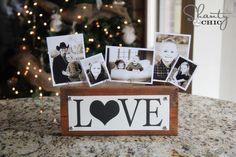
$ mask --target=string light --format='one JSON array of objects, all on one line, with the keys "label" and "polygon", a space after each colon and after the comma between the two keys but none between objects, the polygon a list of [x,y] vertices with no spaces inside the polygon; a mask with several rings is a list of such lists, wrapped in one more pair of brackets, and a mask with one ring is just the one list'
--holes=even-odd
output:
[{"label": "string light", "polygon": [[30,10],[29,15],[32,15],[34,13],[31,11]]},{"label": "string light", "polygon": [[54,28],[50,28],[51,33],[52,32],[55,32]]},{"label": "string light", "polygon": [[128,24],[128,22],[126,21],[124,21],[124,24]]},{"label": "string light", "polygon": [[48,81],[51,81],[51,77],[48,77]]},{"label": "string light", "polygon": [[87,28],[89,26],[85,25],[84,28]]},{"label": "string light", "polygon": [[41,40],[41,37],[39,36],[36,38],[39,40]]},{"label": "string light", "polygon": [[31,20],[28,20],[27,23],[30,24],[31,22]]},{"label": "string light", "polygon": [[20,71],[17,71],[17,75],[20,75]]},{"label": "string light", "polygon": [[60,13],[64,11],[63,10],[62,7],[59,11]]},{"label": "string light", "polygon": [[86,49],[87,54],[90,50],[90,48],[88,46]]},{"label": "string light", "polygon": [[60,93],[56,92],[56,96],[59,96],[59,94]]},{"label": "string light", "polygon": [[38,95],[41,97],[44,95],[41,93]]},{"label": "string light", "polygon": [[122,47],[122,44],[119,44],[120,47]]},{"label": "string light", "polygon": [[97,48],[100,48],[102,46],[99,44],[98,43]]},{"label": "string light", "polygon": [[26,38],[22,38],[22,41],[26,41]]},{"label": "string light", "polygon": [[39,69],[40,74],[42,71],[42,69]]},{"label": "string light", "polygon": [[79,20],[83,18],[81,17],[83,16],[79,15],[77,17]]},{"label": "string light", "polygon": [[57,121],[55,117],[53,120],[53,123],[57,123]]},{"label": "string light", "polygon": [[28,73],[28,72],[27,69],[24,73],[25,77]]},{"label": "string light", "polygon": [[35,70],[38,68],[34,67],[32,68]]},{"label": "string light", "polygon": [[69,0],[65,0],[65,2],[69,2]]},{"label": "string light", "polygon": [[30,62],[27,63],[29,67],[31,64]]},{"label": "string light", "polygon": [[43,112],[43,110],[41,108],[39,112],[40,112],[41,115]]},{"label": "string light", "polygon": [[30,13],[29,12],[29,10],[26,10],[26,14]]},{"label": "string light", "polygon": [[117,29],[120,29],[122,27],[118,26],[117,25]]},{"label": "string light", "polygon": [[47,23],[45,22],[42,24],[45,26],[47,26]]},{"label": "string light", "polygon": [[25,51],[27,49],[26,46],[22,46],[22,50]]},{"label": "string light", "polygon": [[33,35],[34,33],[34,31],[30,31],[30,35]]},{"label": "string light", "polygon": [[35,3],[32,5],[37,6],[37,2],[33,2]]},{"label": "string light", "polygon": [[24,9],[27,9],[29,7],[26,5],[24,5]]},{"label": "string light", "polygon": [[22,14],[19,12],[18,11],[17,16],[20,16]]},{"label": "string light", "polygon": [[112,38],[114,36],[111,34],[110,33],[109,38]]},{"label": "string light", "polygon": [[113,7],[111,4],[110,8],[112,9]]},{"label": "string light", "polygon": [[37,87],[40,89],[38,90],[42,90],[42,87],[41,86]]},{"label": "string light", "polygon": [[107,30],[107,28],[104,28],[105,33]]},{"label": "string light", "polygon": [[29,70],[29,67],[27,65],[26,70]]},{"label": "string light", "polygon": [[93,38],[89,38],[88,41],[90,42],[94,42],[94,39]]},{"label": "string light", "polygon": [[42,12],[40,15],[39,13],[39,17],[42,17],[43,16]]},{"label": "string light", "polygon": [[83,6],[84,11],[86,9],[88,8],[85,6]]},{"label": "string light", "polygon": [[30,93],[33,93],[33,90],[31,88]]},{"label": "string light", "polygon": [[38,75],[37,74],[33,77],[38,78]]},{"label": "string light", "polygon": [[34,24],[33,29],[36,29],[36,26]]},{"label": "string light", "polygon": [[138,19],[137,22],[140,23],[141,23],[141,19]]},{"label": "string light", "polygon": [[15,94],[18,95],[19,93],[19,91],[15,91]]},{"label": "string light", "polygon": [[106,7],[108,7],[107,3],[105,6]]},{"label": "string light", "polygon": [[12,91],[15,91],[15,87],[14,88],[13,86]]}]

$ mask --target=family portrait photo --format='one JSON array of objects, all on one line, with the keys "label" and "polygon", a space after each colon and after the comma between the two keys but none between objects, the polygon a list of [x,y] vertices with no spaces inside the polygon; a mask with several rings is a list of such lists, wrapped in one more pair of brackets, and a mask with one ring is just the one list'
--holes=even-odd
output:
[{"label": "family portrait photo", "polygon": [[173,68],[170,73],[167,79],[167,81],[176,86],[184,90],[186,90],[188,87],[192,79],[194,72],[196,71],[197,65],[190,60],[183,57],[179,56],[174,65]]},{"label": "family portrait photo", "polygon": [[153,69],[154,59],[155,53],[154,55],[154,50],[141,48],[122,47],[112,46],[106,46],[106,61],[109,73],[110,73],[111,81],[116,82],[130,83],[147,84],[152,84],[153,80]]},{"label": "family portrait photo", "polygon": [[57,86],[67,84],[81,83],[85,81],[85,77],[83,74],[81,66],[79,61],[85,58],[84,44],[83,35],[81,34],[76,34],[72,35],[67,35],[61,36],[47,37],[47,42],[49,58],[52,77],[53,86]]},{"label": "family portrait photo", "polygon": [[107,67],[106,66],[105,61],[102,54],[101,53],[96,55],[95,55],[88,58],[84,59],[80,61],[81,63],[82,68],[84,72],[88,83],[90,87],[93,86],[106,82],[108,80],[110,80],[110,78]]},{"label": "family portrait photo", "polygon": [[189,57],[189,53],[191,40],[191,35],[179,34],[165,34],[157,32],[155,38],[155,45],[154,45],[156,54],[155,52],[154,75],[154,81],[161,82],[165,82],[167,81],[167,77],[173,66],[173,65],[178,57],[180,55],[187,58]]}]

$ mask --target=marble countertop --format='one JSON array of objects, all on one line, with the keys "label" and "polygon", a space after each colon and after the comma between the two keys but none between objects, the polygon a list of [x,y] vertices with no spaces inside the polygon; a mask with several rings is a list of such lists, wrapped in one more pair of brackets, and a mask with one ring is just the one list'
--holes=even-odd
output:
[{"label": "marble countertop", "polygon": [[71,137],[61,136],[60,129],[60,102],[59,97],[27,98],[8,100],[0,100],[0,157],[7,156],[41,156],[45,157],[50,156],[101,156],[105,157],[118,156],[135,156],[182,157],[188,156],[201,157],[236,157],[236,103],[185,94],[179,94],[179,131],[178,136],[93,136]]}]

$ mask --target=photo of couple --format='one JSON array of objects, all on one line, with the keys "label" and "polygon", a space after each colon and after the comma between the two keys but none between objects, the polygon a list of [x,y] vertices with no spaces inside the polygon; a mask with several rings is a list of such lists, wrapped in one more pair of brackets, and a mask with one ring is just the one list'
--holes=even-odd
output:
[{"label": "photo of couple", "polygon": [[56,86],[66,84],[80,83],[84,81],[85,81],[85,77],[84,77],[80,63],[81,59],[85,58],[84,53],[83,35],[82,34],[79,34],[75,35],[70,35],[53,37],[49,37],[47,38],[48,48],[48,52],[50,57],[51,69],[53,77],[53,85]]}]

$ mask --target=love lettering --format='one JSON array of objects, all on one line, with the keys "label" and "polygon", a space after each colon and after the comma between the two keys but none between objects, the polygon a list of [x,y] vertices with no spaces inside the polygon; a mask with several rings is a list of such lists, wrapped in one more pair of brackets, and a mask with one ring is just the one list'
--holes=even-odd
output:
[{"label": "love lettering", "polygon": [[142,102],[142,105],[145,104],[145,108],[146,110],[143,115],[145,119],[145,124],[142,124],[143,127],[157,126],[161,126],[164,119],[160,119],[159,122],[153,123],[151,122],[151,118],[158,118],[159,116],[159,110],[158,110],[161,105],[161,103],[160,99],[150,99],[144,98],[146,99],[133,99],[132,105],[133,104],[136,106],[132,110],[127,107],[127,100],[129,99],[124,99],[110,100],[104,104],[101,101],[97,100],[92,101],[91,104],[83,104],[84,99],[75,99],[72,101],[76,102],[77,118],[77,124],[73,127],[91,127],[94,120],[90,119],[82,119],[81,112],[83,112],[81,109],[81,105],[90,105],[89,110],[90,114],[94,117],[99,120],[105,125],[114,118],[123,112],[124,112],[125,118],[126,119],[129,126],[131,127],[136,116],[137,110],[139,110],[140,103]]}]

